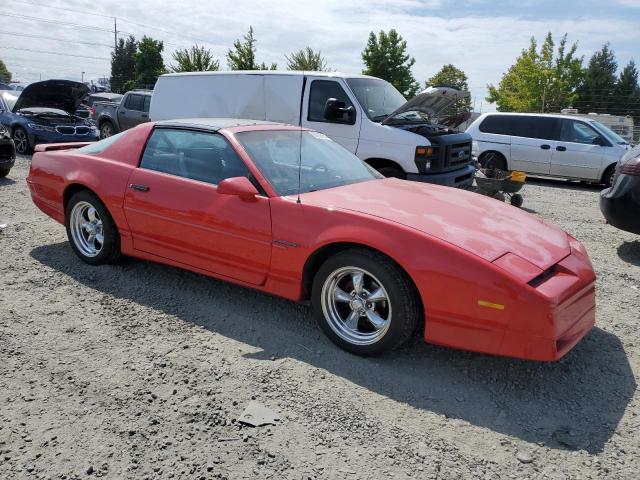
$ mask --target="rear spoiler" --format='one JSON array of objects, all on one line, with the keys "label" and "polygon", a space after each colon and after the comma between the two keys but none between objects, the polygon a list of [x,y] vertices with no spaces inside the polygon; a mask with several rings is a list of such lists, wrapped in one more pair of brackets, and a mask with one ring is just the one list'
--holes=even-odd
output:
[{"label": "rear spoiler", "polygon": [[35,152],[43,152],[63,150],[68,150],[80,148],[97,142],[71,142],[69,143],[64,143],[42,144],[36,145]]}]

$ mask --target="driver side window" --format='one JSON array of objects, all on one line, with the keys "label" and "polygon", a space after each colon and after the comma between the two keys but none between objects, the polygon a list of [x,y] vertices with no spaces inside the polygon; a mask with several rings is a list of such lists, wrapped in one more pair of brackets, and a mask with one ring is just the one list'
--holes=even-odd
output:
[{"label": "driver side window", "polygon": [[308,121],[331,123],[343,123],[350,124],[354,123],[347,118],[340,120],[326,120],[324,113],[326,103],[330,98],[334,98],[340,102],[343,102],[345,108],[354,107],[348,96],[342,87],[338,82],[331,80],[313,80],[311,84],[309,94]]},{"label": "driver side window", "polygon": [[566,142],[589,144],[593,144],[595,139],[601,137],[593,128],[582,122],[574,120],[567,120],[563,120],[560,140]]}]

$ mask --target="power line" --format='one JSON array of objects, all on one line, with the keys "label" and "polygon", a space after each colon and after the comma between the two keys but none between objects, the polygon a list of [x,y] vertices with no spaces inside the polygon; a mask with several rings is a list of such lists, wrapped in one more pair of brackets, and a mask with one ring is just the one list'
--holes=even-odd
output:
[{"label": "power line", "polygon": [[81,55],[65,53],[60,53],[40,50],[23,48],[19,47],[11,47],[0,45],[0,48],[16,50],[31,52],[48,54],[64,56],[82,58],[88,59],[103,60],[111,60],[110,58],[104,57],[98,57]]},{"label": "power line", "polygon": [[60,42],[64,42],[78,44],[83,44],[93,46],[98,46],[112,48],[114,47],[111,45],[98,43],[73,40],[37,35],[5,31],[0,31],[0,34],[19,36],[25,37],[36,38],[51,40]]},{"label": "power line", "polygon": [[47,5],[43,5],[38,3],[21,0],[11,0],[18,3],[19,3],[41,7],[45,8],[49,8],[57,10],[66,11],[88,15],[100,17],[113,19],[115,17],[112,15],[98,14],[98,13],[80,10],[68,8]]},{"label": "power line", "polygon": [[[22,19],[32,20],[45,23],[55,24],[62,25],[91,30],[107,32],[112,33],[113,30],[105,28],[89,25],[78,24],[59,20],[54,20],[46,19],[41,17],[37,17],[20,14],[6,13],[2,13],[3,16],[5,16]],[[122,33],[131,34],[128,32],[119,32]]]}]

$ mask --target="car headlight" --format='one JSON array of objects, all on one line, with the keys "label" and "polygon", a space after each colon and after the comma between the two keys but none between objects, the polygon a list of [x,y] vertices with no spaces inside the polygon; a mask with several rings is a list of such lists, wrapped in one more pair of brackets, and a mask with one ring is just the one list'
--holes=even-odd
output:
[{"label": "car headlight", "polygon": [[41,131],[54,132],[56,131],[55,127],[37,124],[33,123],[28,123],[28,127],[36,131]]}]

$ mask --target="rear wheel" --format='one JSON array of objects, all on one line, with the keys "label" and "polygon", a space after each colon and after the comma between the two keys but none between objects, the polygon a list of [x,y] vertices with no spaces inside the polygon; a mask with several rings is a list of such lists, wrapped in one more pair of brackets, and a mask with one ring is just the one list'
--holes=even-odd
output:
[{"label": "rear wheel", "polygon": [[359,355],[375,355],[392,349],[401,345],[413,335],[422,317],[418,295],[409,279],[402,269],[386,257],[378,253],[362,249],[351,249],[339,253],[329,258],[322,266],[314,278],[312,300],[316,319],[324,333],[336,344],[346,350]]},{"label": "rear wheel", "polygon": [[98,198],[91,192],[84,190],[73,195],[67,205],[65,212],[65,222],[68,238],[74,251],[79,258],[85,262],[94,265],[117,262],[120,258],[120,240],[117,228],[106,208]]},{"label": "rear wheel", "polygon": [[615,163],[614,165],[609,166],[605,171],[602,178],[602,183],[607,187],[612,187],[614,182],[616,167]]},{"label": "rear wheel", "polygon": [[16,148],[16,152],[22,155],[29,154],[31,149],[29,142],[28,136],[24,128],[20,127],[15,127],[12,137]]},{"label": "rear wheel", "polygon": [[112,123],[108,121],[105,121],[100,127],[100,138],[103,139],[107,138],[113,135],[114,133],[114,129]]}]

